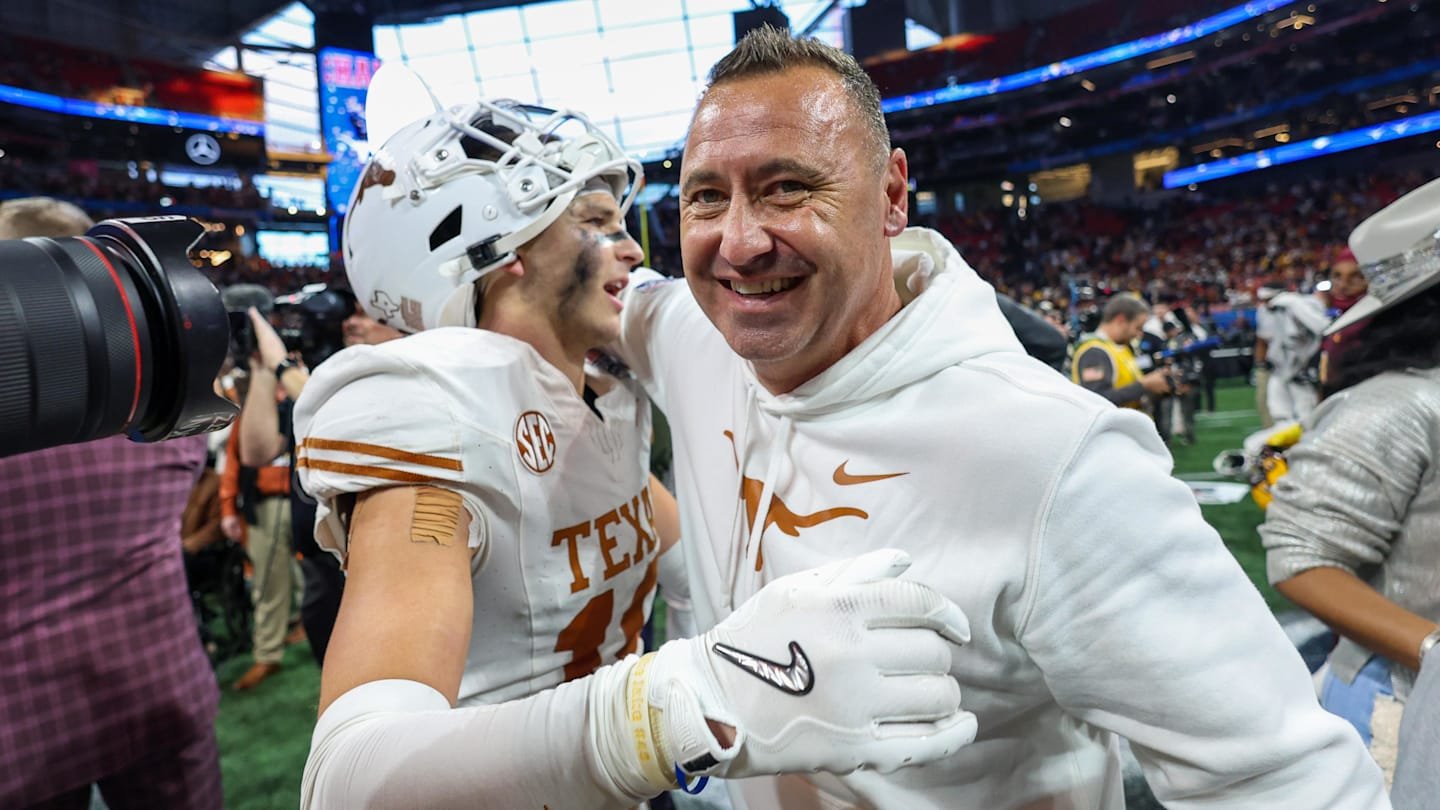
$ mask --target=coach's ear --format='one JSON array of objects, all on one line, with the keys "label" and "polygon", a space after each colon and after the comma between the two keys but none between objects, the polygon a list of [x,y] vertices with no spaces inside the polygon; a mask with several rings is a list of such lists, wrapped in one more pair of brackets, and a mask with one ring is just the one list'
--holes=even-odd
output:
[{"label": "coach's ear", "polygon": [[903,149],[893,148],[885,164],[884,177],[884,190],[887,206],[884,231],[886,236],[892,238],[901,234],[908,225],[908,202],[909,196],[908,161]]}]

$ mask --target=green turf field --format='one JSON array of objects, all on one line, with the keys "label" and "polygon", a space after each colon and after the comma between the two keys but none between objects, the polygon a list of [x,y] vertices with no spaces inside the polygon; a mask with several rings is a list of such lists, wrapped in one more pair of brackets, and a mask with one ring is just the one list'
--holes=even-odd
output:
[{"label": "green turf field", "polygon": [[[226,662],[218,671],[223,693],[217,725],[227,808],[234,810],[289,810],[298,804],[302,768],[308,749],[318,695],[319,673],[304,643],[288,648],[281,671],[249,693],[233,693],[227,687],[250,665],[248,656]],[[1251,388],[1239,385],[1219,389],[1215,414],[1200,414],[1196,445],[1174,447],[1177,476],[1209,475],[1214,456],[1224,449],[1239,447],[1242,438],[1259,427]],[[1206,518],[1219,532],[1274,611],[1290,607],[1264,580],[1264,554],[1254,529],[1263,517],[1259,509],[1248,499],[1235,505],[1202,507]]]}]

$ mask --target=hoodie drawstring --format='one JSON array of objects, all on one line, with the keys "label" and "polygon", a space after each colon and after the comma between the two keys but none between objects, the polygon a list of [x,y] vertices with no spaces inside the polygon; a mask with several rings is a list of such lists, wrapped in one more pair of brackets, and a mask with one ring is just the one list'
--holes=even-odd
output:
[{"label": "hoodie drawstring", "polygon": [[[731,609],[758,590],[760,576],[757,564],[763,551],[762,542],[771,503],[774,499],[782,463],[793,432],[793,422],[789,415],[781,415],[778,430],[771,448],[770,460],[762,481],[762,487],[755,514],[750,524],[748,537],[742,538],[734,545],[741,552],[733,561],[727,597]],[[750,448],[750,425],[758,403],[757,393],[752,384],[746,405],[743,437],[738,443],[738,460],[743,495],[746,462]],[[746,594],[739,593],[742,571],[747,572],[748,584]]]}]

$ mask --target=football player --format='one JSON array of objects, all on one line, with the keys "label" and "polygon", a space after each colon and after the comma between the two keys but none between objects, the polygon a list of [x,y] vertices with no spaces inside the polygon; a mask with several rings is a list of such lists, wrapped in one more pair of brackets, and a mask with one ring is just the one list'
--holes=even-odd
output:
[{"label": "football player", "polygon": [[929,588],[897,578],[909,561],[897,551],[876,552],[776,581],[702,638],[675,641],[637,658],[663,545],[656,528],[673,505],[648,479],[649,407],[633,380],[615,380],[604,393],[585,372],[586,352],[619,336],[620,293],[642,255],[623,222],[640,182],[640,166],[579,114],[480,100],[434,113],[399,130],[373,157],[355,191],[343,233],[347,273],[368,313],[409,336],[382,345],[347,348],[316,370],[296,408],[300,479],[319,504],[316,540],[345,560],[349,580],[322,676],[319,717],[302,787],[302,807],[622,808],[676,786],[700,790],[706,777],[817,770],[893,769],[942,757],[973,739],[974,718],[959,709],[958,685],[948,674],[953,645],[969,638],[964,614]]}]

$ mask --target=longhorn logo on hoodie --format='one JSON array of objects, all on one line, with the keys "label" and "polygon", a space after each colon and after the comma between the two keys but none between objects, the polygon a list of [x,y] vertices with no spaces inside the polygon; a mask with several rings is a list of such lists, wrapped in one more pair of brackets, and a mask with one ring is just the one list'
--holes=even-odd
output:
[{"label": "longhorn logo on hoodie", "polygon": [[[772,495],[759,535],[754,541],[762,543],[756,555],[755,570],[759,571],[763,568],[763,535],[772,525],[777,527],[782,533],[791,537],[799,537],[801,530],[846,517],[855,517],[866,521],[869,516],[867,512],[856,507],[840,506],[804,514],[795,512],[777,495]],[[741,498],[744,502],[747,527],[754,527],[764,488],[764,482],[741,474]],[[848,475],[845,470],[846,462],[842,462],[833,475],[835,483],[845,486],[872,482],[902,476],[908,473],[894,473],[879,475]],[[733,432],[726,430],[724,434],[734,447],[735,441]],[[734,458],[739,468],[738,452]]]}]

